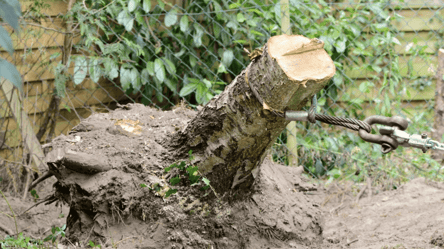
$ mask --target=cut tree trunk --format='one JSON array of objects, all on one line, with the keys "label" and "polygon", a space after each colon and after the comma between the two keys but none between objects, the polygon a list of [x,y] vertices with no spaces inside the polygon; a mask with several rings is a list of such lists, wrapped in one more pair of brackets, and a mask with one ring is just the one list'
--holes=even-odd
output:
[{"label": "cut tree trunk", "polygon": [[271,146],[289,122],[275,113],[281,114],[286,110],[299,110],[305,105],[308,99],[325,86],[328,81],[335,73],[334,63],[323,48],[323,42],[317,39],[311,39],[298,35],[282,35],[271,37],[263,49],[262,55],[257,58],[228,85],[223,93],[211,100],[187,126],[178,134],[173,134],[171,140],[164,143],[181,158],[191,149],[195,157],[194,163],[198,165],[201,172],[209,178],[217,192],[223,193],[243,183],[248,187],[254,179],[255,171],[264,159],[266,152]]},{"label": "cut tree trunk", "polygon": [[[300,110],[311,96],[319,91],[335,73],[334,63],[323,48],[323,42],[301,36],[282,35],[270,38],[264,48],[249,55],[253,58],[253,62],[232,81],[220,95],[213,99],[196,115],[194,111],[180,106],[170,111],[162,111],[136,104],[127,106],[109,113],[94,114],[74,128],[67,137],[62,135],[52,141],[53,149],[46,158],[50,171],[57,179],[52,200],[56,198],[70,206],[66,234],[71,241],[88,242],[118,241],[112,247],[135,248],[135,244],[124,246],[123,241],[137,243],[125,238],[136,238],[143,248],[261,248],[265,245],[289,248],[299,244],[312,245],[322,242],[322,220],[319,209],[305,194],[317,190],[301,177],[297,168],[279,166],[270,161],[263,163],[267,151],[288,123],[283,117],[285,110]],[[197,165],[201,175],[209,178],[211,189],[206,188],[204,178],[191,184],[191,172],[176,167],[166,173],[165,168],[180,161],[186,161],[186,166]],[[194,157],[193,162],[187,161],[190,149]],[[176,189],[176,193],[167,198],[166,192]]]}]

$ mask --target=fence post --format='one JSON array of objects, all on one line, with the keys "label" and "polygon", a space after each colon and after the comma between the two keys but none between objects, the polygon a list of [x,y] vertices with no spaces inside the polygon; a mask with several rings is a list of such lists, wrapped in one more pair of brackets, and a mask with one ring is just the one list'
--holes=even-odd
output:
[{"label": "fence post", "polygon": [[31,122],[28,117],[28,115],[23,109],[23,105],[20,97],[16,90],[10,82],[6,80],[2,80],[0,83],[0,92],[2,90],[11,111],[19,129],[20,129],[23,141],[30,154],[32,160],[35,165],[34,165],[33,169],[40,174],[46,169],[46,164],[44,160],[45,156],[41,147],[40,143],[37,139],[34,132]]},{"label": "fence post", "polygon": [[[296,123],[295,121],[291,121],[286,127],[287,137],[287,148],[288,152],[287,156],[289,164],[289,166],[298,166],[298,162],[297,141],[296,136],[297,132]],[[280,0],[281,10],[281,32],[284,34],[291,35],[290,19],[289,6],[289,0]]]},{"label": "fence post", "polygon": [[[442,142],[442,138],[444,133],[444,49],[439,49],[438,54],[438,67],[436,73],[436,84],[435,99],[435,103],[434,112],[435,110],[434,130],[432,133],[432,139]],[[439,150],[433,150],[432,155],[434,159],[441,163],[444,158],[444,152]]]}]

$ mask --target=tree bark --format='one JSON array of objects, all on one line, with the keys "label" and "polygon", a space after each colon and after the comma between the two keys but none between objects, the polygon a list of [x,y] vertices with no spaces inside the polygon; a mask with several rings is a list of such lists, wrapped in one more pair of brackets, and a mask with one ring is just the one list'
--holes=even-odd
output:
[{"label": "tree bark", "polygon": [[281,35],[271,37],[264,47],[262,55],[257,58],[228,85],[223,93],[211,100],[185,128],[178,134],[173,135],[170,140],[165,142],[175,154],[177,158],[184,157],[190,149],[195,156],[194,163],[199,166],[200,171],[210,179],[217,192],[223,193],[243,183],[244,187],[248,187],[253,181],[257,167],[261,164],[268,150],[289,122],[275,113],[283,114],[285,110],[299,110],[305,105],[308,99],[325,86],[328,80],[333,77],[335,70],[334,63],[323,48],[323,42],[317,39],[311,39],[298,35]]}]

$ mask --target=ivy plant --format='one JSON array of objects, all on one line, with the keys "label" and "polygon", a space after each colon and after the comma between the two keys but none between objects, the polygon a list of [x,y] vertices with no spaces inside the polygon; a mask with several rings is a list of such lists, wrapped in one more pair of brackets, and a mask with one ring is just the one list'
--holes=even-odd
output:
[{"label": "ivy plant", "polygon": [[[242,48],[253,49],[264,44],[269,37],[280,33],[281,9],[278,1],[268,4],[258,0],[220,1],[201,0],[193,1],[184,1],[184,6],[171,5],[160,0],[154,7],[149,0],[109,0],[93,1],[77,2],[70,14],[75,17],[82,40],[77,47],[82,55],[75,56],[74,83],[79,84],[88,76],[96,83],[100,77],[106,77],[112,80],[119,78],[121,87],[128,92],[139,92],[143,94],[142,102],[149,104],[154,95],[159,102],[171,103],[181,97],[185,97],[191,103],[204,104],[221,91],[249,62]],[[342,89],[352,82],[345,74],[346,69],[351,68],[375,73],[374,78],[383,83],[382,91],[387,88],[394,93],[400,78],[394,45],[400,43],[395,37],[396,31],[390,24],[391,19],[398,17],[389,15],[387,1],[380,0],[367,4],[359,3],[350,7],[343,7],[320,1],[315,4],[302,0],[290,0],[290,15],[293,33],[302,34],[310,38],[316,37],[326,42],[325,48],[335,62],[338,72],[324,94],[335,100],[338,96],[338,89]],[[358,109],[360,105],[350,96],[342,96],[342,101],[348,101]],[[359,87],[365,92],[374,85],[371,80]]]}]

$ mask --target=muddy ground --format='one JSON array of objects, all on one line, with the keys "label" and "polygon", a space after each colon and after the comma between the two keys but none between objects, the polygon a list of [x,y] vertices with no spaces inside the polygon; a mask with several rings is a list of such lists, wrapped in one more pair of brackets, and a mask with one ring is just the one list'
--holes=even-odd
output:
[{"label": "muddy ground", "polygon": [[[214,198],[210,189],[200,192],[185,184],[177,186],[179,192],[165,199],[159,193],[146,188],[140,189],[140,183],[150,184],[150,179],[171,179],[171,174],[163,175],[163,168],[173,161],[161,146],[166,135],[170,136],[184,128],[186,123],[197,113],[183,106],[164,112],[139,105],[134,105],[109,113],[95,114],[80,124],[70,135],[59,137],[54,143],[55,149],[69,146],[74,151],[107,156],[113,158],[110,169],[92,175],[75,172],[62,177],[65,183],[73,184],[79,190],[73,194],[86,193],[93,195],[85,205],[91,205],[94,210],[103,210],[107,203],[107,198],[115,201],[123,196],[132,203],[119,203],[119,208],[127,212],[112,213],[119,217],[107,221],[106,229],[98,229],[94,226],[67,230],[68,240],[61,241],[71,248],[84,247],[91,239],[102,244],[103,248],[303,248],[444,248],[444,184],[415,179],[395,190],[377,193],[375,188],[371,197],[365,192],[357,202],[356,194],[358,186],[351,187],[351,183],[333,183],[326,186],[305,176],[300,168],[291,168],[274,163],[267,157],[257,174],[252,194],[227,204],[223,197]],[[18,218],[18,230],[29,236],[43,238],[50,234],[51,226],[61,227],[68,222],[69,207],[60,203],[37,206]],[[0,223],[14,232],[15,226],[7,203],[3,199],[0,203]],[[31,196],[25,201],[7,194],[8,200],[16,214],[20,214],[34,203]],[[41,198],[53,191],[52,185],[57,180],[53,177],[36,188]],[[5,236],[5,232],[0,230],[1,239]],[[94,216],[102,214],[97,211]],[[81,230],[94,231],[89,233]]]}]

